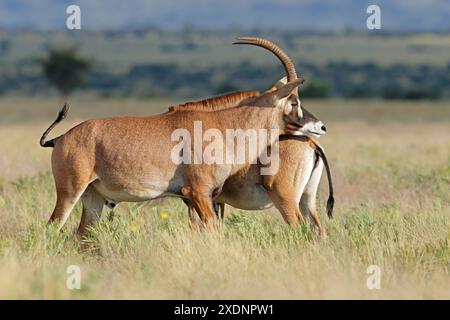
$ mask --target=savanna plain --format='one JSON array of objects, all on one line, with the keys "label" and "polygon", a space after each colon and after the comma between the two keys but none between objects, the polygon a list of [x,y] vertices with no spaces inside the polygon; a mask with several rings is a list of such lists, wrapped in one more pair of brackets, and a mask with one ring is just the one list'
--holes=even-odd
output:
[{"label": "savanna plain", "polygon": [[[318,199],[320,215],[329,235],[328,239],[320,240],[312,224],[289,228],[275,209],[257,212],[247,212],[229,207],[222,227],[217,231],[194,232],[188,226],[187,209],[179,199],[169,199],[141,204],[121,204],[111,213],[105,208],[101,222],[89,231],[90,250],[83,249],[74,234],[80,218],[80,204],[75,209],[61,233],[46,225],[55,201],[54,185],[50,165],[51,150],[41,148],[38,142],[42,133],[54,119],[62,104],[57,98],[1,98],[0,103],[0,298],[75,299],[87,298],[212,299],[304,299],[321,298],[404,299],[450,299],[450,102],[397,102],[354,100],[304,100],[305,106],[325,122],[329,132],[321,139],[332,169],[336,193],[335,217],[332,221],[326,217],[324,205],[327,197],[327,187],[323,175]],[[143,115],[163,112],[176,101],[158,100],[104,99],[76,96],[68,102],[72,105],[68,117],[51,133],[52,137],[63,133],[72,126],[88,118],[122,115]],[[369,290],[366,285],[367,269],[371,264],[381,267],[381,290]],[[70,290],[66,288],[67,268],[77,264],[81,270],[81,290]]]}]

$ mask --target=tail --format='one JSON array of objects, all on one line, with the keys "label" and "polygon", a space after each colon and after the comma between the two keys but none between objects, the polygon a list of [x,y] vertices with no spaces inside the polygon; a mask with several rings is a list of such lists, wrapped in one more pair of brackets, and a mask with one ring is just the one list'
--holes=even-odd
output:
[{"label": "tail", "polygon": [[317,154],[322,160],[326,169],[327,176],[329,187],[329,196],[327,202],[327,214],[330,219],[334,218],[333,217],[334,200],[333,189],[332,178],[331,173],[327,159],[323,150],[319,145],[315,145],[317,146],[316,151]]},{"label": "tail", "polygon": [[53,139],[46,141],[45,140],[50,131],[60,122],[66,117],[69,108],[66,102],[63,107],[59,113],[57,118],[48,128],[43,134],[40,140],[40,145],[43,147],[51,147],[53,148],[55,146],[54,141],[54,139]]}]

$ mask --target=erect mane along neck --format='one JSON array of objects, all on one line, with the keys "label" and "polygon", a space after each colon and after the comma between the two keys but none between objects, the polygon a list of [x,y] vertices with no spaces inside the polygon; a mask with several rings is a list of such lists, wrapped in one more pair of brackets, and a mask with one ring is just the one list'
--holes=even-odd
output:
[{"label": "erect mane along neck", "polygon": [[203,100],[193,102],[189,102],[182,104],[170,107],[169,110],[172,111],[201,110],[208,111],[220,110],[237,106],[241,102],[246,99],[259,96],[261,94],[257,91],[245,91],[243,92],[237,92],[219,96]]}]

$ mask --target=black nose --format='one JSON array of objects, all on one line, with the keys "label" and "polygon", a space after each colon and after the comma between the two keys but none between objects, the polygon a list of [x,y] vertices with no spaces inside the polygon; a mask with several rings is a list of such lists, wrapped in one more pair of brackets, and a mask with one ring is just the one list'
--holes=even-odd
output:
[{"label": "black nose", "polygon": [[324,125],[320,128],[325,132],[327,131],[327,130],[325,126]]}]

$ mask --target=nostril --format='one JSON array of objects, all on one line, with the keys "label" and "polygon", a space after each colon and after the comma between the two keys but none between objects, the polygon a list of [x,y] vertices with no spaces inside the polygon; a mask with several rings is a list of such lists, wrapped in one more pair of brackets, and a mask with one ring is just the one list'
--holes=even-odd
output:
[{"label": "nostril", "polygon": [[327,130],[326,128],[323,124],[321,128],[325,133]]}]

